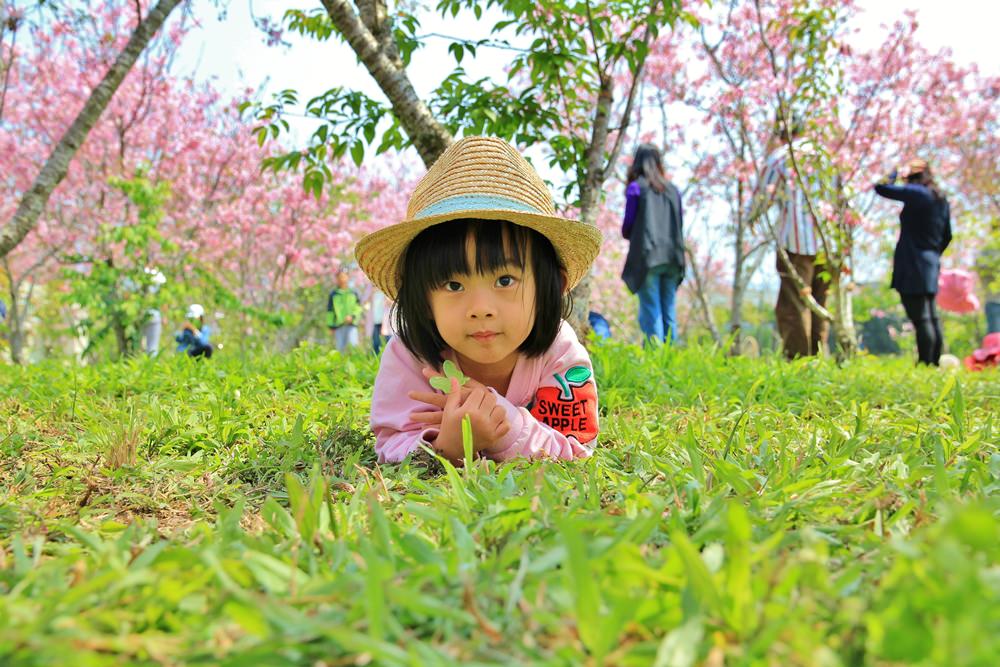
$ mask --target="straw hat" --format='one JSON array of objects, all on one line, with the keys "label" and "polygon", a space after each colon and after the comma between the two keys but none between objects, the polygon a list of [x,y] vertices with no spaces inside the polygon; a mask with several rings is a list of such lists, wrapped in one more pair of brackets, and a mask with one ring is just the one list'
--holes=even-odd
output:
[{"label": "straw hat", "polygon": [[503,140],[489,137],[466,137],[451,145],[438,159],[417,185],[409,200],[406,217],[403,221],[369,234],[360,240],[355,249],[355,256],[363,271],[376,286],[392,299],[396,298],[400,282],[401,258],[414,237],[428,227],[455,219],[471,218],[512,222],[538,231],[550,240],[560,261],[566,268],[570,288],[576,285],[587,272],[600,249],[601,233],[595,226],[557,216],[547,187],[532,167],[519,152]]}]

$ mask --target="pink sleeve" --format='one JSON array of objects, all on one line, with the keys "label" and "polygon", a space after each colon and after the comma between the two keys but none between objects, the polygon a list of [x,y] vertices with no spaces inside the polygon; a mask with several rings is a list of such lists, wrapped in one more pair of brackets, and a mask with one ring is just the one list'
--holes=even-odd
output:
[{"label": "pink sleeve", "polygon": [[586,350],[578,341],[571,328],[564,324],[555,342],[543,359],[542,381],[532,393],[533,398],[527,407],[515,406],[505,398],[498,395],[498,404],[505,408],[512,429],[496,449],[488,453],[489,457],[500,461],[518,457],[543,457],[563,459],[576,459],[590,456],[596,443],[599,430],[597,390],[591,361]]},{"label": "pink sleeve", "polygon": [[407,395],[409,391],[419,390],[424,391],[429,390],[428,382],[421,373],[422,363],[407,350],[397,337],[393,337],[386,346],[382,354],[379,370],[375,382],[371,405],[370,423],[376,437],[376,453],[380,463],[393,463],[402,461],[422,444],[427,446],[437,436],[438,430],[410,420],[409,416],[412,411],[419,409],[426,411],[434,408],[410,399]]}]

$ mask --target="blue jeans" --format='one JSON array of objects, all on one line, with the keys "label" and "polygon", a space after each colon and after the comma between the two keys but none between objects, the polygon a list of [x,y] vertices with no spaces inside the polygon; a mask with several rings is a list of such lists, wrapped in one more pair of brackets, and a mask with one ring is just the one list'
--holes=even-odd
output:
[{"label": "blue jeans", "polygon": [[654,339],[667,344],[676,337],[676,291],[682,277],[680,267],[670,265],[651,269],[638,293],[639,299],[638,323],[645,339]]},{"label": "blue jeans", "polygon": [[985,310],[987,322],[987,333],[996,333],[1000,332],[1000,302],[996,301],[987,301],[985,305]]},{"label": "blue jeans", "polygon": [[355,347],[359,345],[358,330],[357,326],[346,324],[333,329],[336,347],[337,350],[343,353],[347,351],[349,347]]},{"label": "blue jeans", "polygon": [[371,340],[374,353],[378,355],[385,340],[381,334],[382,322],[378,322],[373,325]]}]

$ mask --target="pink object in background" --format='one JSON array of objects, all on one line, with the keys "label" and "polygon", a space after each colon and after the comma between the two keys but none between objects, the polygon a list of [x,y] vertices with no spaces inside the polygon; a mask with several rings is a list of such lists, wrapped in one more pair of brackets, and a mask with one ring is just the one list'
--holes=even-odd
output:
[{"label": "pink object in background", "polygon": [[975,279],[973,273],[963,270],[942,270],[939,277],[939,289],[936,300],[939,307],[943,310],[956,313],[967,313],[977,311],[980,307],[980,302],[974,293]]},{"label": "pink object in background", "polygon": [[976,350],[964,360],[965,366],[970,370],[978,371],[990,367],[1000,366],[1000,333],[992,333],[985,336],[983,340],[980,348]]}]

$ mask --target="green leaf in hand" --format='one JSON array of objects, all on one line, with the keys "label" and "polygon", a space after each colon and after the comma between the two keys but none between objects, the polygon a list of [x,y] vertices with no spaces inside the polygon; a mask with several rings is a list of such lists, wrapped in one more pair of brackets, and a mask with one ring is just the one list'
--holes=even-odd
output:
[{"label": "green leaf in hand", "polygon": [[471,423],[471,419],[469,415],[465,414],[462,419],[462,433],[464,460],[466,471],[471,467],[474,446]]},{"label": "green leaf in hand", "polygon": [[446,393],[450,393],[451,389],[451,378],[457,378],[460,387],[467,382],[469,378],[463,374],[451,360],[445,360],[443,366],[444,375],[430,378],[429,382],[432,387]]}]

